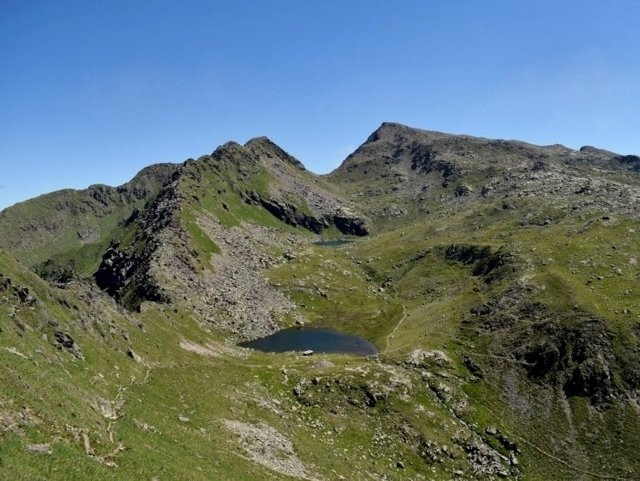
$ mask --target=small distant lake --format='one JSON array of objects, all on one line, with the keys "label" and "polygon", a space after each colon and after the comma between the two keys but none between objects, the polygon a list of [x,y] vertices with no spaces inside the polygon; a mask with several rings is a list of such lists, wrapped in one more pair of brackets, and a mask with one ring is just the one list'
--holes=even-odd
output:
[{"label": "small distant lake", "polygon": [[241,343],[240,346],[254,349],[265,352],[279,352],[312,350],[317,353],[344,353],[364,356],[377,354],[378,350],[375,345],[363,338],[353,335],[339,332],[331,329],[321,328],[300,327],[285,329],[265,337]]},{"label": "small distant lake", "polygon": [[338,247],[342,245],[348,244],[353,242],[352,240],[348,239],[337,239],[333,240],[324,240],[316,242],[314,244],[319,246],[328,247]]}]

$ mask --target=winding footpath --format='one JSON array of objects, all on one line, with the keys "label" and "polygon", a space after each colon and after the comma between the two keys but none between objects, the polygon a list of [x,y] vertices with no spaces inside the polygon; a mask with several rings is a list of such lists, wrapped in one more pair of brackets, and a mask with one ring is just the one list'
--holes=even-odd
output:
[{"label": "winding footpath", "polygon": [[[386,354],[388,352],[390,345],[390,341],[395,335],[395,334],[402,324],[406,317],[407,313],[406,307],[404,303],[401,303],[402,311],[403,311],[402,315],[392,331],[386,336],[385,344],[385,348],[382,352],[382,354]],[[397,300],[398,298],[397,291],[394,286],[394,299]]]}]

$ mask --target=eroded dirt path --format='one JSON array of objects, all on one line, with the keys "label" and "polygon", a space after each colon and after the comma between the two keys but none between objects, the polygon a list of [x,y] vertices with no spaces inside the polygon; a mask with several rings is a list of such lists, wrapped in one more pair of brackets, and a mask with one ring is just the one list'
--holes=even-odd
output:
[{"label": "eroded dirt path", "polygon": [[[385,343],[385,348],[382,352],[382,354],[386,354],[389,349],[391,340],[395,335],[398,329],[400,328],[406,317],[407,313],[406,307],[404,303],[401,304],[403,313],[399,320],[391,332],[386,336]],[[394,287],[394,299],[396,300],[398,299],[397,292]]]}]

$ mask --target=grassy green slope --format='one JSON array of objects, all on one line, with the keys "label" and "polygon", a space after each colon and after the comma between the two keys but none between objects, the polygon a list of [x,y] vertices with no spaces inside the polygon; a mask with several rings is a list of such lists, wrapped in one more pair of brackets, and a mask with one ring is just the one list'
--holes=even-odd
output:
[{"label": "grassy green slope", "polygon": [[[0,401],[0,478],[20,480],[149,479],[292,479],[289,466],[301,466],[310,477],[328,479],[350,478],[354,472],[364,473],[365,479],[404,479],[423,473],[434,479],[447,479],[453,469],[466,470],[464,458],[455,446],[448,449],[456,455],[449,457],[441,450],[463,426],[453,423],[446,409],[421,380],[419,373],[370,360],[337,355],[302,358],[294,354],[278,355],[251,353],[226,344],[220,335],[203,327],[178,305],[170,309],[150,308],[143,315],[121,315],[111,301],[97,294],[87,303],[85,291],[53,289],[5,254],[0,260],[0,272],[15,284],[29,285],[38,300],[34,309],[22,306],[11,297],[0,295],[2,390]],[[284,436],[294,451],[278,446],[270,458],[268,448],[258,463],[250,457],[265,450],[264,445],[234,432],[232,428],[268,429],[269,436]],[[82,360],[51,344],[51,328],[69,333],[84,355]],[[438,459],[432,467],[421,460],[420,444],[428,438],[430,455]],[[371,407],[366,392],[381,388],[377,403]],[[18,327],[8,314],[15,308],[25,328]],[[140,362],[125,354],[132,348]]]},{"label": "grassy green slope", "polygon": [[[398,325],[389,318],[381,331],[373,315],[369,319],[369,335],[383,350],[383,358],[400,361],[413,349],[440,349],[455,358],[472,409],[460,415],[483,434],[485,426],[494,425],[519,443],[521,467],[527,479],[591,479],[600,476],[633,480],[639,468],[631,447],[640,442],[640,425],[632,402],[612,400],[604,410],[596,410],[586,396],[567,397],[560,386],[529,378],[508,349],[513,340],[498,333],[480,337],[463,326],[472,308],[500,295],[513,284],[512,277],[488,284],[480,277],[470,275],[470,268],[443,257],[443,249],[448,245],[469,244],[502,248],[517,255],[518,263],[517,277],[536,287],[530,300],[547,307],[552,321],[559,327],[572,325],[576,309],[602,321],[611,339],[616,362],[611,368],[612,377],[625,378],[637,376],[638,331],[637,294],[634,289],[638,274],[634,253],[638,252],[637,221],[626,220],[576,219],[552,226],[521,229],[517,216],[510,213],[489,223],[489,227],[478,229],[477,222],[487,222],[480,212],[468,212],[434,222],[417,222],[344,248],[346,258],[357,258],[366,270],[376,272],[379,279],[389,279],[395,295],[386,304],[403,305],[406,313]],[[484,379],[471,378],[464,361],[468,357],[485,370]],[[325,316],[322,322],[333,318],[332,326],[362,333],[368,330],[351,328],[348,320]],[[305,281],[309,286],[321,282],[327,276],[319,269]],[[336,284],[336,276],[331,279],[334,290],[347,292],[355,283]],[[351,295],[354,310],[363,297]],[[317,296],[315,303],[326,302]]]},{"label": "grassy green slope", "polygon": [[112,239],[118,236],[121,225],[136,209],[142,209],[147,201],[153,198],[176,170],[177,166],[170,164],[159,164],[144,169],[129,182],[118,188],[96,185],[84,190],[62,190],[19,203],[0,212],[0,245],[11,252],[24,264],[33,267],[51,259],[58,268],[69,268],[81,275],[87,275],[95,271],[102,254]]}]

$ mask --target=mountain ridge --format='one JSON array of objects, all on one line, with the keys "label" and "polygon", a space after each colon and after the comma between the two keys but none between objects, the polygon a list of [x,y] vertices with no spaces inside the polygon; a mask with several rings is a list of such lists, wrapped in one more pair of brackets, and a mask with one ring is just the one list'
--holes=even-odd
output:
[{"label": "mountain ridge", "polygon": [[[485,137],[466,134],[458,134],[425,129],[420,129],[396,122],[385,121],[353,152],[346,157],[336,169],[325,174],[313,174],[322,177],[330,177],[342,168],[343,164],[357,152],[362,146],[380,139],[381,132],[392,134],[399,132],[417,132],[425,134],[434,139],[456,138],[469,140],[515,144],[540,149],[564,149],[574,152],[582,152],[620,158],[628,157],[634,159],[639,156],[631,154],[621,154],[589,145],[585,145],[575,149],[559,144],[542,145],[515,139],[505,139]],[[106,188],[113,189],[124,189],[147,176],[146,174],[159,168],[174,169],[189,162],[194,162],[193,157],[180,162],[152,163],[142,168],[128,181],[116,186],[98,183],[80,189],[66,188],[41,194],[37,196],[3,208],[0,213],[24,203],[46,196],[71,192],[89,192]],[[289,154],[267,136],[263,135],[254,137],[242,144],[232,140],[222,144],[218,148],[228,145],[234,145],[246,147],[265,143],[278,150],[282,157],[302,170],[310,172],[302,162]]]}]

